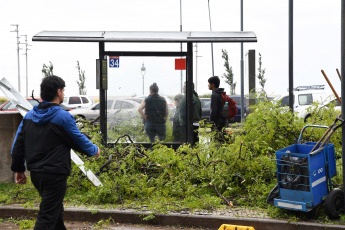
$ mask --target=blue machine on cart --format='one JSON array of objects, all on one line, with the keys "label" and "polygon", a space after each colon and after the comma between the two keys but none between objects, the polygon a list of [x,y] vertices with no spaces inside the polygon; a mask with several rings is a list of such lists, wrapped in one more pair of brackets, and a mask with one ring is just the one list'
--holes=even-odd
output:
[{"label": "blue machine on cart", "polygon": [[[329,143],[324,143],[309,142],[301,144],[302,135],[306,128],[311,127],[324,128],[328,128],[327,126],[309,125],[302,129],[298,143],[276,151],[276,159],[277,165],[276,172],[278,181],[279,197],[274,199],[274,206],[281,208],[308,212],[325,200],[325,210],[327,215],[332,218],[338,218],[340,211],[343,207],[343,192],[339,189],[332,189],[331,178],[337,174],[336,167],[334,145]],[[333,131],[334,132],[339,126],[336,126]],[[330,139],[324,140],[326,142]]]}]

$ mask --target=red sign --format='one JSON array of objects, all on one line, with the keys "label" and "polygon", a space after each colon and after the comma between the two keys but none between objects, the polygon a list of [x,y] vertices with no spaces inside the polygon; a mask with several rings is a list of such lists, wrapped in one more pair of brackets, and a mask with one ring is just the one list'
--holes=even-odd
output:
[{"label": "red sign", "polygon": [[186,59],[184,58],[180,59],[175,59],[175,70],[186,70]]}]

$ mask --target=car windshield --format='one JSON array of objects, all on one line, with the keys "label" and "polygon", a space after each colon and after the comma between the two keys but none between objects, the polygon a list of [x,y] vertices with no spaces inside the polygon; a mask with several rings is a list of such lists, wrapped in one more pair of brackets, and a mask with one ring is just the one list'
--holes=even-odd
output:
[{"label": "car windshield", "polygon": [[[281,105],[284,107],[285,106],[289,106],[289,96],[284,96],[286,97],[283,97],[281,101]],[[293,102],[294,100],[294,94],[293,96]]]}]

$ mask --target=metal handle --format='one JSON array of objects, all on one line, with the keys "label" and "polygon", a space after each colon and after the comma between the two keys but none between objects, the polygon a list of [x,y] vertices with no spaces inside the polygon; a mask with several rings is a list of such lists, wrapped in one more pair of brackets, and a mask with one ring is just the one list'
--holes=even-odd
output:
[{"label": "metal handle", "polygon": [[332,128],[333,131],[337,131],[335,130],[337,129],[343,125],[345,121],[345,120],[344,120],[339,117],[338,118],[337,116],[336,121],[340,121],[341,123],[339,125]]},{"label": "metal handle", "polygon": [[316,150],[310,153],[311,156],[315,155],[321,152],[321,150],[322,152],[324,148],[322,147],[320,148],[319,148]]},{"label": "metal handle", "polygon": [[305,125],[301,131],[299,138],[297,142],[297,144],[300,144],[300,142],[302,138],[302,136],[304,132],[306,129],[306,128],[310,127],[323,128],[329,128],[327,126],[317,125],[306,125],[306,127]]}]

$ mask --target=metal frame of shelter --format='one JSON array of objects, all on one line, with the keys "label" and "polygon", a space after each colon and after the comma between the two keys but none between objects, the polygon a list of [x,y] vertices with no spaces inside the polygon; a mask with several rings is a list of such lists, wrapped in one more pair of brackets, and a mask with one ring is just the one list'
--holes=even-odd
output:
[{"label": "metal frame of shelter", "polygon": [[[59,42],[95,42],[99,43],[99,60],[107,60],[106,56],[145,56],[168,57],[186,57],[186,84],[187,124],[187,142],[193,144],[193,106],[192,102],[193,82],[193,43],[227,43],[258,42],[254,32],[169,32],[144,32],[98,31],[43,31],[33,36],[32,41]],[[131,51],[105,51],[105,43],[187,43],[187,51]],[[99,96],[100,102],[100,129],[106,143],[107,138],[106,115],[106,90],[102,79],[102,70],[101,66],[102,61],[100,61],[99,68],[100,72],[98,76],[100,84]]]}]

